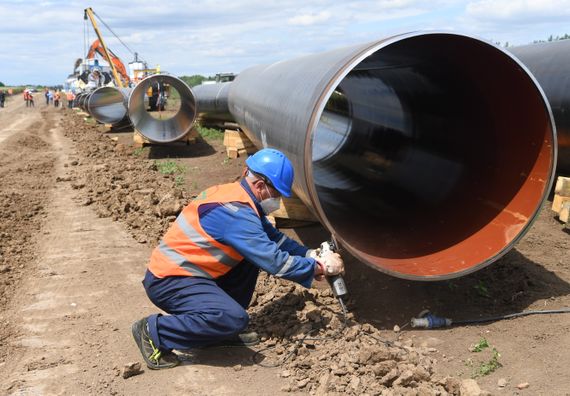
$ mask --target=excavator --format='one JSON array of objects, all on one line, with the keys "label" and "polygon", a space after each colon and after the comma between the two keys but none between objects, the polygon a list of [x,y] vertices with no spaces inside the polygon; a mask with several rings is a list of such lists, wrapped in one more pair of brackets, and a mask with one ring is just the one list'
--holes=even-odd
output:
[{"label": "excavator", "polygon": [[[107,47],[107,52],[112,63],[121,80],[122,86],[129,86],[130,78],[123,62]],[[93,59],[97,53],[104,59],[107,60],[105,49],[101,43],[100,39],[95,39],[91,45],[86,56],[87,59]]]}]

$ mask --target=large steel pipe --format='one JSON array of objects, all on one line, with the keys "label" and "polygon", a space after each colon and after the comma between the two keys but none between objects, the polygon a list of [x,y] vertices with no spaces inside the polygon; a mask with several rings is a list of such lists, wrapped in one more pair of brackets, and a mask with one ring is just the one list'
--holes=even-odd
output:
[{"label": "large steel pipe", "polygon": [[421,280],[439,280],[465,275],[492,263],[507,252],[523,235],[535,218],[551,186],[556,155],[556,135],[550,108],[538,84],[517,59],[495,46],[468,36],[445,33],[411,33],[383,40],[245,70],[232,83],[229,93],[229,110],[257,146],[275,147],[285,152],[292,161],[296,172],[294,189],[301,199],[312,208],[321,221],[352,254],[372,267],[398,277]]},{"label": "large steel pipe", "polygon": [[202,120],[209,121],[209,120],[220,121],[232,121],[233,118],[229,112],[228,99],[229,90],[231,86],[231,82],[223,82],[225,83],[209,84],[204,84],[193,87],[192,89],[197,101],[197,112]]},{"label": "large steel pipe", "polygon": [[545,93],[551,106],[556,125],[558,136],[558,170],[570,174],[570,40],[562,40],[553,42],[543,43],[511,48],[508,49],[519,58],[529,69],[537,79]]},{"label": "large steel pipe", "polygon": [[231,82],[223,82],[225,83],[209,84],[204,84],[193,87],[193,92],[196,98],[197,104],[197,109],[198,113],[215,113],[228,114],[228,97],[229,89],[231,86]]},{"label": "large steel pipe", "polygon": [[84,111],[88,111],[87,110],[86,104],[89,97],[90,93],[86,92],[81,92],[83,93],[79,93],[76,98],[77,107]]},{"label": "large steel pipe", "polygon": [[131,92],[131,88],[102,87],[93,91],[89,96],[87,100],[87,112],[99,122],[107,124],[117,124],[125,119],[127,115],[127,108],[128,98]]},{"label": "large steel pipe", "polygon": [[[149,140],[153,142],[164,143],[175,141],[181,138],[189,132],[193,125],[196,114],[196,103],[192,91],[185,82],[173,76],[162,74],[157,74],[145,78],[134,88],[129,98],[128,105],[128,115],[134,127],[144,136]],[[147,106],[148,100],[147,93],[153,86],[163,87],[168,86],[175,89],[178,93],[180,98],[180,106],[177,112],[170,117],[162,119],[158,119],[152,116],[147,110]]]}]

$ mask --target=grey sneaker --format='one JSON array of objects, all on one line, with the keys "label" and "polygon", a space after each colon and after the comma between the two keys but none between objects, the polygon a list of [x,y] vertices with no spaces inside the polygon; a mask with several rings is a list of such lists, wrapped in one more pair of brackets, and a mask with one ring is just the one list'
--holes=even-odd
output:
[{"label": "grey sneaker", "polygon": [[177,366],[180,362],[175,353],[168,351],[161,351],[160,349],[156,348],[150,336],[148,326],[148,322],[146,318],[140,320],[133,323],[132,328],[132,333],[136,343],[148,367],[154,370],[170,368]]},{"label": "grey sneaker", "polygon": [[256,345],[260,343],[260,339],[257,333],[253,331],[249,332],[241,333],[232,338],[210,345],[210,347],[236,346],[237,347],[252,346]]}]

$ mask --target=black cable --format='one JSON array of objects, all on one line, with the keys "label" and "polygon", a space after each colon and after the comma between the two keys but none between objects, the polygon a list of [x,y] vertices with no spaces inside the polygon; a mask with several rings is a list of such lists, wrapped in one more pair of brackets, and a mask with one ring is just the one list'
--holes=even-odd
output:
[{"label": "black cable", "polygon": [[562,308],[564,309],[548,310],[538,310],[524,311],[516,313],[478,319],[457,320],[452,320],[452,325],[460,325],[469,324],[490,322],[507,319],[532,315],[539,314],[551,314],[566,313],[570,313],[570,308]]},{"label": "black cable", "polygon": [[97,18],[113,35],[126,47],[129,52],[134,55],[134,53],[120,38],[94,11],[92,11],[93,13]]}]

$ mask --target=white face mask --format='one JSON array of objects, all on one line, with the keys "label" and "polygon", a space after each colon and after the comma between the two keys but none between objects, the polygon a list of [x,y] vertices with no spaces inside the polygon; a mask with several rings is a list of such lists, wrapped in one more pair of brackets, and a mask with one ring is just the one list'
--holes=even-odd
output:
[{"label": "white face mask", "polygon": [[260,204],[265,214],[267,215],[279,209],[280,205],[280,199],[271,197],[271,195],[267,187],[266,185],[266,187],[267,191],[270,197],[261,201]]}]

